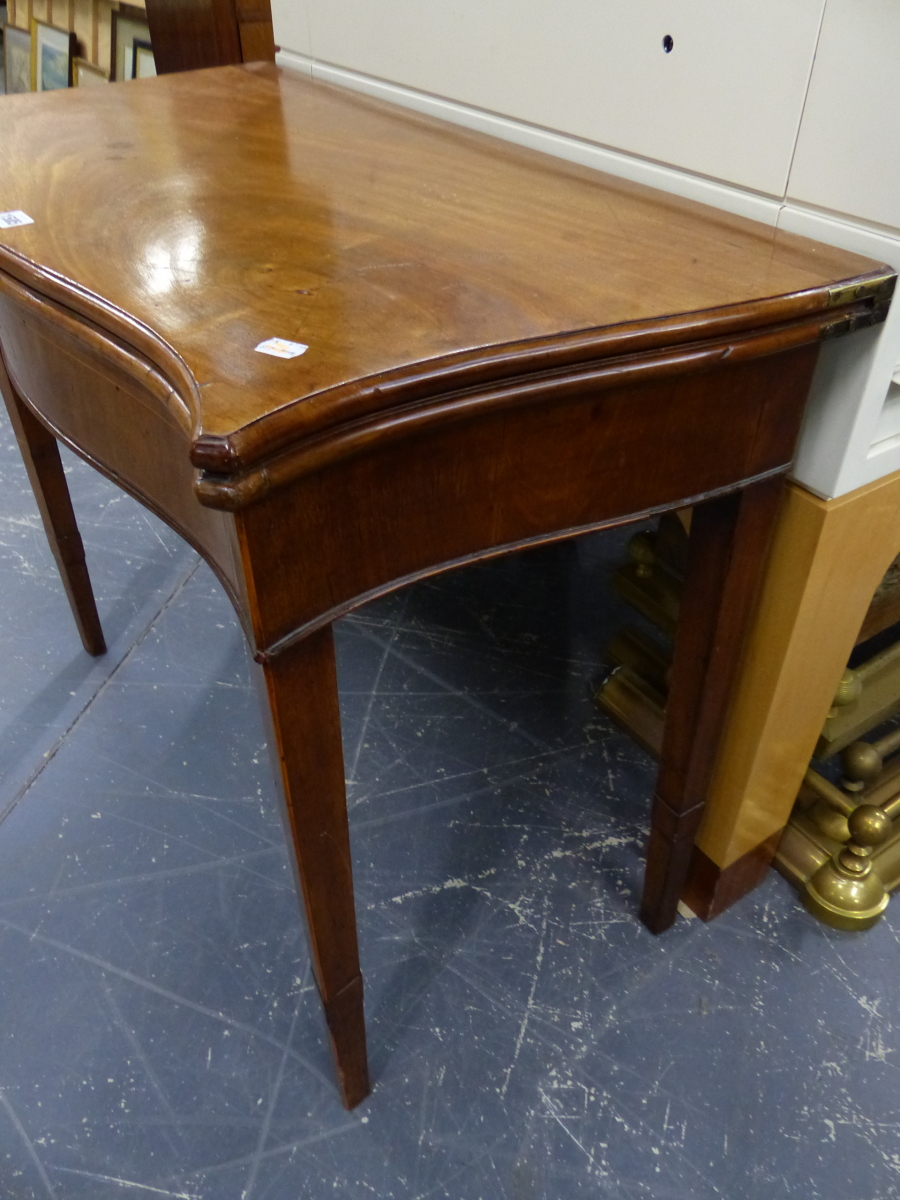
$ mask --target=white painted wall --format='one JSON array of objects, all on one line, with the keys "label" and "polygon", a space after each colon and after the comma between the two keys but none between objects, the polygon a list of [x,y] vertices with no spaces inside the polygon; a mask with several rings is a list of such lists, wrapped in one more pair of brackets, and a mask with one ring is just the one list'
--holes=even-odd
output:
[{"label": "white painted wall", "polygon": [[900,224],[900,7],[896,0],[828,0],[787,193],[792,200],[844,213],[897,230]]},{"label": "white painted wall", "polygon": [[[301,0],[308,13],[309,52],[316,58],[421,90],[771,194],[783,194],[825,0],[755,0],[750,4],[724,0],[646,0],[626,4],[595,0]],[[675,40],[671,54],[662,49],[665,34]]]},{"label": "white painted wall", "polygon": [[[681,0],[644,0],[631,6],[596,0],[271,0],[281,64],[548,152],[869,255],[900,269],[900,106],[889,97],[900,75],[900,4],[895,0]],[[900,404],[888,387],[900,358],[900,301],[884,328],[839,341],[823,355],[794,469],[795,478],[825,497],[842,494],[900,467]],[[675,43],[668,55],[661,44],[667,33]]]}]

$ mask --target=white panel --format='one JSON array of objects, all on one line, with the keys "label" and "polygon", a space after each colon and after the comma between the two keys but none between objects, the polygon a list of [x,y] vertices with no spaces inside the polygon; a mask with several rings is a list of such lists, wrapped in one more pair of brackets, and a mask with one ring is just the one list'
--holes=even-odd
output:
[{"label": "white panel", "polygon": [[877,425],[873,443],[873,447],[884,441],[900,437],[900,383],[891,382]]},{"label": "white panel", "polygon": [[[330,63],[779,197],[783,196],[821,19],[823,0],[755,0],[752,4],[723,0],[647,0],[624,4],[606,0],[304,0],[275,0],[277,38],[284,47]],[[298,17],[304,6],[310,17],[308,41]],[[674,50],[666,55],[661,44],[666,34],[674,38]]]},{"label": "white panel", "polygon": [[306,0],[271,0],[271,6],[275,45],[306,55],[311,53],[309,34],[308,5]]},{"label": "white panel", "polygon": [[900,229],[900,4],[895,0],[828,0],[789,185],[790,198]]},{"label": "white panel", "polygon": [[873,445],[868,458],[865,482],[872,482],[885,476],[900,471],[900,436]]},{"label": "white panel", "polygon": [[[900,437],[878,441],[879,427],[892,376],[900,357],[900,295],[898,291],[884,325],[823,345],[792,474],[797,481],[826,498],[842,495],[900,468]],[[789,205],[781,211],[778,227],[871,257],[900,269],[900,241],[873,229],[824,217],[820,214]]]},{"label": "white panel", "polygon": [[687,198],[770,225],[776,225],[780,209],[778,201],[639,158],[601,147],[586,141],[500,116],[355,72],[333,67],[283,49],[277,56],[278,64],[328,82],[348,87],[399,105],[568,160]]}]

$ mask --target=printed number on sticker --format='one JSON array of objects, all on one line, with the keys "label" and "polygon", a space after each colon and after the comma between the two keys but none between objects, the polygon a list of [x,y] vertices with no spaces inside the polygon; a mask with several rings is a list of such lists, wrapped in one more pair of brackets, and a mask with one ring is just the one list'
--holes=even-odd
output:
[{"label": "printed number on sticker", "polygon": [[12,228],[18,226],[29,225],[34,223],[33,219],[21,210],[11,210],[13,211],[0,212],[0,228]]},{"label": "printed number on sticker", "polygon": [[293,342],[278,338],[272,338],[258,344],[254,349],[258,352],[285,359],[291,359],[302,355],[309,347],[305,344]]}]

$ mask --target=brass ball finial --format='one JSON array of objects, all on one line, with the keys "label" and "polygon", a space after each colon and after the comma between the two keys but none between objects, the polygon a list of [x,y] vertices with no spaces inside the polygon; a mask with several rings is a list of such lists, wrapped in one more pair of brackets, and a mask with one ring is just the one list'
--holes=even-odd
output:
[{"label": "brass ball finial", "polygon": [[807,908],[820,919],[832,927],[848,930],[862,930],[870,928],[879,920],[888,904],[888,894],[871,861],[872,848],[887,839],[891,829],[891,820],[882,809],[872,805],[860,805],[847,818],[851,840],[817,870],[806,883],[802,899]]},{"label": "brass ball finial", "polygon": [[848,817],[848,825],[851,841],[859,846],[872,848],[881,844],[888,839],[892,830],[892,821],[879,806],[863,804],[856,808]]},{"label": "brass ball finial", "polygon": [[640,578],[648,578],[652,576],[656,561],[655,544],[655,534],[649,531],[642,531],[632,536],[628,544],[629,553],[636,566],[636,575]]},{"label": "brass ball finial", "polygon": [[859,698],[862,692],[862,684],[856,672],[849,668],[844,671],[834,697],[833,703],[834,707],[843,707],[855,703]]},{"label": "brass ball finial", "polygon": [[847,791],[860,791],[870,782],[878,777],[883,767],[883,757],[876,747],[863,741],[856,741],[849,744],[840,754],[843,775],[842,784]]}]

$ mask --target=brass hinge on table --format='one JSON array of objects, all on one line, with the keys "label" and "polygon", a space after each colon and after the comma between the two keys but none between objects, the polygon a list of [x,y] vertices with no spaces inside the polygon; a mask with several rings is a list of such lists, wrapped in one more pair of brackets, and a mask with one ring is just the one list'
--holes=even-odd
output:
[{"label": "brass hinge on table", "polygon": [[829,288],[828,306],[833,307],[848,304],[856,300],[865,300],[869,299],[888,300],[892,296],[897,276],[892,272],[848,285],[839,285]]},{"label": "brass hinge on table", "polygon": [[869,307],[858,307],[849,311],[845,311],[838,316],[824,322],[820,327],[820,338],[824,340],[844,336],[854,332],[859,329],[866,328],[882,323],[886,320],[890,304],[890,300],[879,300]]},{"label": "brass hinge on table", "polygon": [[820,327],[820,338],[825,339],[839,337],[882,322],[886,319],[896,282],[896,275],[890,273],[847,285],[838,285],[828,289],[828,308],[843,307],[853,304],[853,309],[844,312],[830,320],[826,320]]}]

